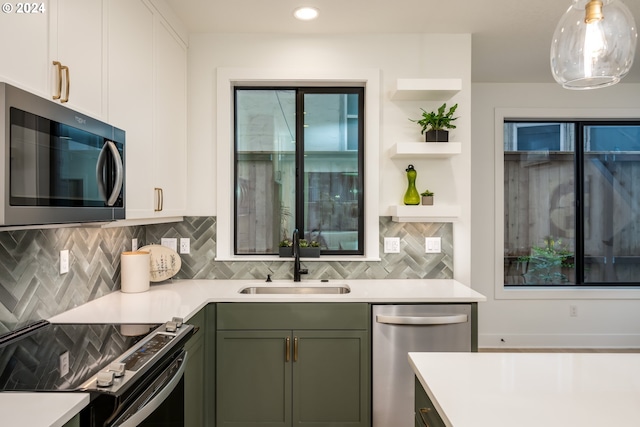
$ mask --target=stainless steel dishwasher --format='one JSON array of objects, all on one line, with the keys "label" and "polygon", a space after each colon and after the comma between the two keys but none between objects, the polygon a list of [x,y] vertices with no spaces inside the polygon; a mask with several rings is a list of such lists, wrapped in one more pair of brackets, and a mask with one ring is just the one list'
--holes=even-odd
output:
[{"label": "stainless steel dishwasher", "polygon": [[408,362],[408,352],[468,352],[472,350],[472,313],[471,304],[426,304],[424,305],[373,305],[372,315],[373,329],[372,343],[373,353],[372,357],[373,377],[372,381],[373,395],[373,405],[372,423],[373,427],[415,427],[414,410],[414,374]]}]

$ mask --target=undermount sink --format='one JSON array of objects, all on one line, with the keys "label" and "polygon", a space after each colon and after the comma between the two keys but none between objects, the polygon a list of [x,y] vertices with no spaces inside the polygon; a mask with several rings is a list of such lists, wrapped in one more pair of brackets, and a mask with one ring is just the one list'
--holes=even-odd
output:
[{"label": "undermount sink", "polygon": [[350,288],[345,285],[341,286],[256,286],[246,287],[240,290],[239,293],[244,294],[345,294],[350,293]]}]

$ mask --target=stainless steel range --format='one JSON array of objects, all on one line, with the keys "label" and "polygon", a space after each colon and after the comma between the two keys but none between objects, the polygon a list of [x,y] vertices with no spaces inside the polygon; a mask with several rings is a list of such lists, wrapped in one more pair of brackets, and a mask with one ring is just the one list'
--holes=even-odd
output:
[{"label": "stainless steel range", "polygon": [[80,414],[81,426],[135,426],[184,425],[183,373],[186,366],[186,353],[183,346],[197,330],[193,326],[182,323],[181,319],[175,318],[162,325],[82,324],[51,324],[44,321],[0,338],[0,390],[5,391],[90,392],[90,403]]}]

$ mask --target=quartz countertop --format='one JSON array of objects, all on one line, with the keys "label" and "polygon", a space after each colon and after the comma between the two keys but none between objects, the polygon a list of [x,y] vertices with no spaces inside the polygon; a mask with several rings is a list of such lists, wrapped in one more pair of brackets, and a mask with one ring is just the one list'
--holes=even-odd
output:
[{"label": "quartz countertop", "polygon": [[[263,280],[175,280],[151,285],[150,290],[142,293],[124,293],[116,291],[46,320],[55,323],[163,323],[176,316],[187,320],[207,304],[218,302],[356,302],[379,303],[462,303],[486,301],[485,297],[457,281],[445,279],[439,280],[388,280],[331,280],[327,282],[307,280],[298,283],[278,280],[268,283]],[[90,395],[83,393],[0,393],[0,413],[9,414],[9,420],[3,419],[9,425],[27,425],[31,427],[50,426],[61,426],[88,404]],[[281,294],[277,295],[255,294],[240,294],[239,290],[245,287],[256,286],[334,286],[347,285],[352,291],[347,294]]]},{"label": "quartz countertop", "polygon": [[85,393],[34,393],[12,392],[3,392],[0,396],[0,410],[2,414],[2,426],[49,427],[62,427],[86,406],[90,402],[89,394]]},{"label": "quartz countertop", "polygon": [[[423,280],[390,280],[332,280],[325,282],[311,280],[295,283],[291,281],[276,281],[267,283],[263,280],[177,280],[158,285],[152,285],[149,291],[138,293],[124,293],[117,291],[68,311],[47,320],[57,323],[162,323],[176,316],[187,320],[208,303],[221,302],[356,302],[379,303],[462,303],[486,301],[485,297],[472,289],[454,280],[449,279]],[[352,292],[345,294],[239,294],[242,288],[254,286],[337,286],[348,285]]]},{"label": "quartz countertop", "polygon": [[474,427],[481,426],[504,427],[560,427],[577,426],[584,427],[609,426],[624,427],[639,426],[640,420],[640,354],[636,353],[409,353],[409,361],[415,373],[447,427]]}]

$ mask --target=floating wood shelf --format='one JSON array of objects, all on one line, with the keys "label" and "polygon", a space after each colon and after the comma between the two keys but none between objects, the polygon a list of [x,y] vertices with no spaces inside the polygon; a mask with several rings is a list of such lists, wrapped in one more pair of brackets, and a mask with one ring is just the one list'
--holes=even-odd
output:
[{"label": "floating wood shelf", "polygon": [[449,100],[452,96],[461,91],[462,87],[462,79],[423,79],[425,78],[416,79],[398,78],[396,82],[396,87],[391,97],[394,100],[409,100],[444,101]]},{"label": "floating wood shelf", "polygon": [[413,158],[417,157],[438,158],[447,158],[461,153],[462,144],[459,142],[440,142],[436,143],[416,142],[409,142],[405,143],[397,143],[390,148],[391,158]]}]

